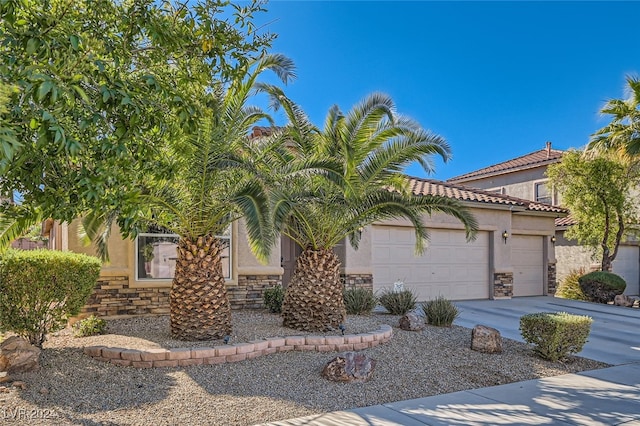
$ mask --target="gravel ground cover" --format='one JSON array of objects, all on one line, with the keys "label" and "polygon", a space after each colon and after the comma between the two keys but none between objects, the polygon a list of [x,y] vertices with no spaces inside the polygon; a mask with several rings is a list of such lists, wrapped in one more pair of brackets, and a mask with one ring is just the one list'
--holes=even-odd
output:
[{"label": "gravel ground cover", "polygon": [[[347,334],[375,330],[383,323],[395,327],[391,342],[363,351],[378,361],[372,380],[363,384],[332,383],[322,378],[319,372],[336,353],[291,352],[274,354],[237,363],[177,368],[138,369],[117,366],[94,360],[82,353],[83,346],[97,345],[137,348],[212,346],[221,342],[184,342],[171,339],[167,317],[118,319],[108,321],[108,334],[76,339],[69,328],[55,334],[44,345],[40,371],[13,377],[26,383],[26,390],[8,386],[0,395],[0,423],[39,425],[83,424],[88,425],[248,425],[338,410],[379,404],[605,367],[603,363],[577,357],[553,363],[535,357],[529,347],[523,343],[503,339],[503,354],[483,354],[470,350],[471,330],[461,327],[441,328],[429,326],[419,333],[397,329],[399,316],[378,314],[370,316],[350,316],[346,322]],[[234,332],[231,337],[233,343],[269,337],[306,334],[280,327],[280,317],[261,311],[233,312]]]}]

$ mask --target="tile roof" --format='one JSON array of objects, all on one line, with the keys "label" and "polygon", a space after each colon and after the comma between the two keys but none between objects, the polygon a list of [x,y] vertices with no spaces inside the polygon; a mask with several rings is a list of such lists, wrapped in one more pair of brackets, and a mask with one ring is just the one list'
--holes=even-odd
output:
[{"label": "tile roof", "polygon": [[447,182],[410,177],[409,181],[412,192],[417,195],[436,195],[448,197],[467,202],[515,207],[523,210],[564,214],[569,213],[566,209],[546,204],[477,189],[453,184]]},{"label": "tile roof", "polygon": [[557,218],[555,220],[555,226],[558,227],[566,227],[571,226],[576,224],[577,222],[573,217],[569,215],[569,216]]},{"label": "tile roof", "polygon": [[513,171],[526,169],[557,162],[562,156],[565,151],[552,149],[550,141],[545,148],[525,155],[490,166],[448,179],[448,182],[461,183],[470,180],[486,177],[492,175],[497,175],[511,172]]}]

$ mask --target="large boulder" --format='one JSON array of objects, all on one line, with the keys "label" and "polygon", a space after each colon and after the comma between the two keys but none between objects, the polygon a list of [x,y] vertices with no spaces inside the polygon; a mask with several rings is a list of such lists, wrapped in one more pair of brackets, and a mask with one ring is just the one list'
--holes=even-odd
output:
[{"label": "large boulder", "polygon": [[424,323],[424,318],[420,317],[420,316],[413,312],[409,312],[400,318],[399,322],[399,326],[402,330],[413,331],[418,331],[423,329],[425,324]]},{"label": "large boulder", "polygon": [[372,375],[376,364],[376,360],[369,358],[364,353],[347,352],[336,357],[327,363],[322,372],[322,376],[329,380],[339,382],[366,382]]},{"label": "large boulder", "polygon": [[614,305],[618,306],[629,307],[633,307],[635,301],[636,300],[626,295],[620,294],[621,295],[616,295],[614,298]]},{"label": "large boulder", "polygon": [[502,339],[499,331],[490,327],[482,325],[476,325],[472,331],[471,349],[477,351],[487,353],[502,353]]},{"label": "large boulder", "polygon": [[0,346],[0,371],[4,371],[11,375],[16,373],[20,373],[32,371],[39,369],[39,359],[41,351],[38,347],[32,345],[25,339],[17,336],[13,336],[5,340]]}]

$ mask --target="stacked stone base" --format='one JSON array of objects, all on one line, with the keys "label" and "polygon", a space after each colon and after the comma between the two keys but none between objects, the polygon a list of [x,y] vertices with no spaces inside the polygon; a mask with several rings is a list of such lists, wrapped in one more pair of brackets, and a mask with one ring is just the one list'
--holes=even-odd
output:
[{"label": "stacked stone base", "polygon": [[341,274],[340,278],[343,284],[346,289],[363,288],[373,290],[373,274]]},{"label": "stacked stone base", "polygon": [[513,297],[513,273],[509,272],[494,272],[493,293],[493,299],[507,299]]},{"label": "stacked stone base", "polygon": [[[94,291],[81,311],[79,317],[86,317],[91,315],[111,317],[125,315],[162,315],[170,313],[169,298],[170,286],[154,287],[131,287],[127,276],[112,276],[110,277],[101,277],[96,284]],[[232,309],[259,309],[264,308],[263,298],[264,290],[281,284],[281,275],[240,275],[238,279],[237,285],[229,285],[227,289]]]},{"label": "stacked stone base", "polygon": [[390,340],[393,334],[392,327],[388,325],[381,325],[379,330],[367,333],[353,334],[341,336],[294,336],[270,338],[232,345],[225,345],[209,347],[137,350],[99,346],[84,347],[84,353],[98,360],[121,366],[129,366],[139,368],[172,367],[184,367],[194,365],[206,365],[236,362],[252,359],[268,354],[291,351],[340,352],[361,350],[375,347]]}]

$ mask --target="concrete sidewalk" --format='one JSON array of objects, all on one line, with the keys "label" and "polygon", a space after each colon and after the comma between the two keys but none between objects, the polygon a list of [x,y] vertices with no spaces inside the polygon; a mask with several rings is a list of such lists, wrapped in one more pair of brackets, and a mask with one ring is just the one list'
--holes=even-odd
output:
[{"label": "concrete sidewalk", "polygon": [[482,324],[497,328],[504,337],[521,341],[519,330],[519,318],[526,313],[563,311],[591,316],[594,320],[588,344],[579,355],[615,365],[609,368],[453,393],[275,422],[267,425],[294,426],[348,425],[352,426],[435,425],[613,425],[640,426],[640,310],[572,301],[550,297],[534,297],[509,300],[489,300],[456,302],[462,311],[455,324],[469,327]]}]

